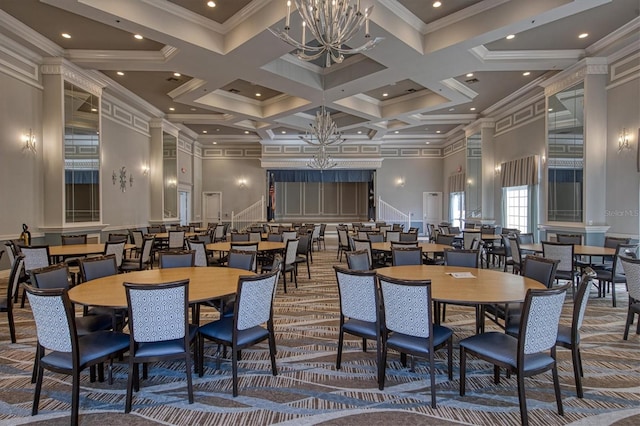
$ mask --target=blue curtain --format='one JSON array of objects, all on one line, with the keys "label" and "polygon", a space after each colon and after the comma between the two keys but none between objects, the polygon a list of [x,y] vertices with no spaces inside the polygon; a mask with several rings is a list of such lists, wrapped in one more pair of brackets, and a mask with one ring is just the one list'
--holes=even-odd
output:
[{"label": "blue curtain", "polygon": [[65,170],[65,184],[99,184],[99,170]]},{"label": "blue curtain", "polygon": [[318,170],[271,170],[267,173],[272,175],[274,181],[279,182],[373,182],[374,170],[326,170],[322,171]]}]

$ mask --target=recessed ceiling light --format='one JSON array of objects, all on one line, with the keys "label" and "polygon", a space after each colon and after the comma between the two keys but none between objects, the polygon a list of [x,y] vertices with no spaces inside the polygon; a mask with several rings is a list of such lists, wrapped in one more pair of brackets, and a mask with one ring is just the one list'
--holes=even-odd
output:
[{"label": "recessed ceiling light", "polygon": [[247,130],[244,131],[245,134],[249,134],[250,132]]},{"label": "recessed ceiling light", "polygon": [[437,130],[436,133],[439,134],[442,132],[439,130]]},{"label": "recessed ceiling light", "polygon": [[470,110],[470,111],[474,111],[477,109],[475,107],[471,107]]},{"label": "recessed ceiling light", "polygon": [[433,7],[436,8],[440,7],[442,4],[442,2],[440,1],[436,1],[433,3]]},{"label": "recessed ceiling light", "polygon": [[455,111],[455,108],[450,108],[449,111]]},{"label": "recessed ceiling light", "polygon": [[384,97],[388,97],[388,93],[383,93],[382,96]]},{"label": "recessed ceiling light", "polygon": [[171,111],[175,111],[175,108],[174,107],[170,107],[169,110]]},{"label": "recessed ceiling light", "polygon": [[220,132],[220,128],[216,128],[216,132]]},{"label": "recessed ceiling light", "polygon": [[182,76],[181,75],[179,72],[175,72],[174,71],[173,76],[178,77]]},{"label": "recessed ceiling light", "polygon": [[135,38],[138,40],[143,40],[144,37],[143,36],[139,34],[135,34],[134,37]]},{"label": "recessed ceiling light", "polygon": [[357,134],[362,134],[362,131],[357,131]]},{"label": "recessed ceiling light", "polygon": [[213,1],[208,1],[207,4],[207,6],[212,8],[216,6],[216,3]]},{"label": "recessed ceiling light", "polygon": [[71,35],[67,33],[63,33],[60,35],[64,38],[69,39],[71,38]]},{"label": "recessed ceiling light", "polygon": [[207,130],[203,130],[202,132],[203,134],[207,134]]},{"label": "recessed ceiling light", "polygon": [[473,77],[474,74],[472,73],[468,73],[467,72],[466,77]]},{"label": "recessed ceiling light", "polygon": [[217,145],[217,142],[215,141],[212,142],[213,145]]},{"label": "recessed ceiling light", "polygon": [[529,76],[531,73],[527,71],[528,72],[523,72],[523,76]]},{"label": "recessed ceiling light", "polygon": [[196,108],[192,108],[194,107],[190,108],[191,111],[196,111]]},{"label": "recessed ceiling light", "polygon": [[286,132],[287,131],[283,130],[282,129],[281,134],[286,134]]},{"label": "recessed ceiling light", "polygon": [[97,108],[91,108],[91,112],[97,112]]},{"label": "recessed ceiling light", "polygon": [[120,71],[119,72],[118,70],[117,75],[122,76],[124,76],[124,72]]},{"label": "recessed ceiling light", "polygon": [[261,92],[260,94],[259,92],[254,95],[257,97],[261,97]]},{"label": "recessed ceiling light", "polygon": [[587,33],[583,33],[578,36],[581,39],[588,37],[589,34]]},{"label": "recessed ceiling light", "polygon": [[515,35],[513,34],[511,34],[507,36],[506,37],[507,40],[511,40],[515,38]]},{"label": "recessed ceiling light", "polygon": [[427,145],[429,145],[431,143],[427,141],[426,144]]},{"label": "recessed ceiling light", "polygon": [[400,132],[397,130],[393,133],[397,134]]},{"label": "recessed ceiling light", "polygon": [[553,111],[553,108],[549,108],[548,110],[549,112]]}]

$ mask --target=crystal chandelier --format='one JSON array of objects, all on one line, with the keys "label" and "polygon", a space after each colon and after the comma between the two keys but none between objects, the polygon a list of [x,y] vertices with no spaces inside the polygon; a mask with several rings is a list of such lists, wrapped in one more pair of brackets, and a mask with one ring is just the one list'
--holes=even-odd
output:
[{"label": "crystal chandelier", "polygon": [[310,145],[319,147],[317,151],[314,155],[312,160],[307,163],[308,167],[322,170],[335,167],[337,164],[328,153],[326,148],[331,145],[336,145],[341,143],[345,140],[339,132],[335,123],[331,118],[329,113],[323,105],[317,113],[314,122],[310,125],[312,129],[303,136],[299,136],[303,141]]},{"label": "crystal chandelier", "polygon": [[[350,0],[294,0],[298,11],[302,19],[302,40],[298,41],[289,36],[291,0],[287,0],[287,14],[284,30],[278,30],[269,29],[273,34],[294,47],[298,49],[297,57],[306,61],[312,61],[326,53],[326,66],[330,67],[332,62],[341,63],[344,59],[344,55],[359,53],[370,49],[377,45],[384,38],[378,37],[357,48],[343,48],[344,45],[360,31],[363,25],[365,26],[365,38],[370,39],[369,28],[369,19],[373,6],[366,8],[362,11],[359,0],[354,1]],[[306,33],[307,29],[310,33],[309,41],[317,40],[318,46],[307,44]]]}]

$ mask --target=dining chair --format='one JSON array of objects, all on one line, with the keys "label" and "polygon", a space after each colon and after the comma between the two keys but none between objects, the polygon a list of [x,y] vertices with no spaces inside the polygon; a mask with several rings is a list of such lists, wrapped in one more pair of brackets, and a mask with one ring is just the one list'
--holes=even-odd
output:
[{"label": "dining chair", "polygon": [[376,266],[373,259],[372,254],[372,248],[371,243],[372,242],[367,239],[360,239],[354,238],[353,241],[353,246],[354,244],[353,250],[355,251],[359,251],[363,250],[367,251],[369,258],[369,264],[373,266],[375,268]]},{"label": "dining chair", "polygon": [[[520,240],[516,237],[511,236],[507,238],[509,245],[509,250],[511,254],[511,259],[509,263],[512,267],[512,274],[521,274],[522,266],[522,253],[520,247]],[[505,263],[505,273],[506,271],[506,262]]]},{"label": "dining chair", "polygon": [[401,232],[399,236],[399,242],[408,242],[417,241],[417,233],[413,232]]},{"label": "dining chair", "polygon": [[282,237],[282,235],[278,233],[269,233],[267,236],[267,241],[274,242],[283,242]]},{"label": "dining chair", "polygon": [[358,250],[356,251],[346,252],[346,256],[348,268],[352,270],[356,270],[367,271],[372,269],[369,258],[369,252],[366,250]]},{"label": "dining chair", "polygon": [[[81,283],[100,278],[115,275],[119,272],[116,262],[115,255],[111,254],[112,255],[88,257],[80,260],[79,269],[81,279]],[[85,307],[83,315],[109,315],[112,320],[112,330],[121,331],[124,327],[127,313],[126,309],[122,308],[92,307],[91,308]]]},{"label": "dining chair", "polygon": [[21,273],[24,267],[24,255],[20,254],[14,261],[12,265],[6,290],[6,297],[0,299],[0,312],[6,312],[7,314],[8,325],[10,334],[11,343],[16,343],[16,335],[14,318],[13,313],[13,309],[14,299],[19,289]]},{"label": "dining chair", "polygon": [[446,245],[451,246],[453,246],[455,238],[455,236],[441,233],[438,233],[436,237],[436,244]]},{"label": "dining chair", "polygon": [[400,241],[400,236],[401,232],[399,231],[388,231],[386,232],[385,241],[390,242],[396,242]]},{"label": "dining chair", "polygon": [[139,391],[139,373],[138,365],[167,360],[183,359],[185,364],[189,405],[193,403],[192,371],[192,360],[190,347],[195,339],[198,327],[188,323],[188,291],[189,279],[178,281],[151,285],[147,284],[134,284],[126,282],[123,284],[126,292],[129,321],[129,361],[125,413],[130,413],[132,406],[133,390]]},{"label": "dining chair", "polygon": [[342,262],[342,253],[345,253],[351,250],[349,242],[348,230],[345,228],[337,228],[338,238],[338,247],[337,256]]},{"label": "dining chair", "polygon": [[621,256],[630,257],[637,257],[639,244],[618,244],[615,255],[614,255],[611,268],[599,268],[595,269],[596,275],[596,279],[598,282],[598,297],[604,297],[609,287],[611,288],[612,302],[613,307],[617,307],[616,296],[616,284],[626,283],[626,278],[620,260]]},{"label": "dining chair", "polygon": [[392,259],[392,266],[416,265],[420,265],[423,263],[422,258],[422,247],[393,247],[391,251]]},{"label": "dining chair", "polygon": [[303,234],[299,234],[298,237],[299,241],[297,249],[296,259],[295,259],[294,263],[297,269],[299,264],[306,264],[308,274],[308,278],[311,279],[310,270],[310,259],[312,259],[312,233],[307,233]]},{"label": "dining chair", "polygon": [[72,376],[71,405],[71,425],[78,425],[80,398],[80,373],[88,367],[99,366],[99,379],[103,380],[103,364],[109,361],[109,383],[112,382],[111,366],[113,358],[122,355],[129,348],[129,337],[121,332],[101,331],[79,336],[74,309],[64,288],[40,289],[25,284],[27,295],[35,323],[37,339],[36,362],[34,366],[35,386],[32,414],[37,416],[44,372],[45,369],[58,373]]},{"label": "dining chair", "polygon": [[244,251],[236,249],[230,249],[228,256],[227,266],[231,268],[235,268],[242,269],[249,271],[254,271],[254,268],[256,256],[256,251]]},{"label": "dining chair", "polygon": [[286,243],[286,242],[291,239],[295,239],[299,236],[298,235],[297,231],[284,231],[281,233],[282,237],[282,241]]},{"label": "dining chair", "polygon": [[[458,267],[475,268],[479,268],[479,257],[480,255],[478,250],[452,249],[445,249],[443,254],[444,258],[444,265]],[[442,314],[442,322],[446,321],[446,309],[447,303],[437,302],[434,305],[435,318],[440,318],[440,311]],[[478,332],[482,330],[481,314],[479,305],[474,305],[476,312],[476,329]]]},{"label": "dining chair", "polygon": [[[570,326],[560,324],[558,328],[557,345],[571,350],[575,384],[578,398],[583,398],[584,394],[582,384],[583,371],[580,348],[580,329],[582,325],[589,297],[589,289],[591,285],[591,281],[595,276],[595,272],[592,268],[586,267],[582,275],[579,286],[573,301],[572,314],[572,321]],[[519,330],[519,322],[510,324],[505,328],[505,332],[517,338]]]},{"label": "dining chair", "polygon": [[[204,373],[204,346],[206,340],[210,340],[220,345],[231,348],[232,356],[232,393],[235,398],[238,394],[238,357],[241,350],[268,339],[272,373],[277,376],[275,335],[273,319],[273,303],[278,277],[280,270],[274,270],[264,274],[253,276],[241,276],[238,280],[234,313],[233,317],[224,317],[199,327],[198,334],[199,366],[198,371],[201,378]],[[217,368],[220,364],[220,357],[217,357]]]},{"label": "dining chair", "polygon": [[384,322],[382,329],[382,352],[378,369],[378,382],[380,391],[384,389],[386,369],[387,351],[392,348],[400,353],[404,365],[407,354],[428,359],[430,379],[431,407],[436,409],[435,368],[434,351],[446,346],[447,350],[447,364],[449,380],[452,380],[452,341],[453,331],[446,327],[433,323],[431,312],[431,280],[400,280],[378,274],[378,283],[381,295],[381,303],[383,308]]},{"label": "dining chair", "polygon": [[194,251],[194,266],[201,267],[205,267],[218,264],[217,261],[207,254],[206,245],[205,241],[195,240],[187,240],[187,246],[189,250]]},{"label": "dining chair", "polygon": [[578,277],[578,272],[575,265],[574,244],[570,243],[563,243],[544,241],[542,243],[543,257],[558,260],[560,261],[556,270],[556,280],[561,280],[559,279],[570,281],[572,285],[572,293]]},{"label": "dining chair", "polygon": [[334,266],[338,288],[338,292],[340,308],[340,319],[336,365],[337,370],[341,370],[341,363],[345,333],[362,338],[362,351],[367,352],[367,339],[376,340],[376,363],[379,367],[381,362],[382,342],[380,316],[380,302],[375,271],[359,271],[343,268],[339,266]]},{"label": "dining chair", "polygon": [[557,242],[566,244],[570,244],[581,245],[582,243],[582,235],[578,234],[563,234],[557,233],[556,238]]},{"label": "dining chair", "polygon": [[378,232],[369,232],[367,236],[370,242],[371,241],[373,243],[380,243],[384,242],[384,236],[382,233]]},{"label": "dining chair", "polygon": [[155,236],[144,236],[141,250],[137,253],[137,257],[133,258],[124,258],[120,266],[120,270],[123,272],[140,271],[154,268],[153,267],[153,250],[155,243]]},{"label": "dining chair", "polygon": [[258,250],[259,242],[255,241],[251,242],[252,241],[237,241],[235,242],[231,242],[230,249],[248,252],[254,252],[255,254],[253,262],[252,271],[257,272],[257,266]]},{"label": "dining chair", "polygon": [[499,384],[501,367],[517,375],[517,383],[521,420],[522,425],[528,425],[528,416],[525,392],[525,378],[551,370],[554,384],[556,403],[559,415],[564,415],[556,359],[556,345],[560,316],[569,285],[550,289],[528,289],[522,309],[522,319],[517,337],[495,331],[478,334],[459,341],[460,349],[460,396],[465,396],[466,389],[467,355],[471,355],[494,365],[494,383]]},{"label": "dining chair", "polygon": [[181,251],[168,251],[159,253],[159,268],[163,269],[166,268],[170,268],[193,267],[195,264],[195,252],[191,250],[183,250]]},{"label": "dining chair", "polygon": [[627,279],[627,286],[629,298],[627,317],[623,337],[623,341],[628,339],[629,330],[637,313],[639,317],[636,329],[636,334],[640,334],[640,259],[623,256],[620,256],[620,261]]},{"label": "dining chair", "polygon": [[[522,264],[522,276],[538,281],[547,288],[552,288],[555,278],[556,271],[559,261],[555,259],[549,259],[539,256],[528,255],[524,257]],[[522,303],[510,303],[508,304],[494,304],[485,306],[485,312],[488,318],[501,327],[506,329],[510,328],[516,330],[516,335],[518,329],[522,313]],[[499,320],[503,320],[503,324],[500,324]]]},{"label": "dining chair", "polygon": [[119,269],[123,262],[124,257],[125,257],[124,253],[125,249],[126,241],[122,239],[118,240],[112,240],[105,242],[105,246],[104,248],[103,255],[114,254],[116,259],[116,263]]},{"label": "dining chair", "polygon": [[128,243],[129,234],[119,233],[109,233],[107,241],[115,242],[123,240],[127,243]]},{"label": "dining chair", "polygon": [[320,229],[318,239],[318,251],[322,250],[321,249],[321,245],[326,251],[326,243],[325,236],[327,224],[323,222],[320,226]]},{"label": "dining chair", "polygon": [[131,242],[135,245],[133,251],[136,257],[138,257],[143,248],[144,240],[144,234],[141,230],[137,229],[129,229],[129,238]]},{"label": "dining chair", "polygon": [[172,230],[168,232],[168,249],[183,249],[185,244],[185,231],[181,230]]},{"label": "dining chair", "polygon": [[251,231],[248,233],[249,237],[249,241],[254,242],[258,242],[262,240],[262,235],[261,231]]},{"label": "dining chair", "polygon": [[231,231],[230,237],[230,241],[233,242],[242,242],[240,241],[246,242],[250,241],[250,236],[248,233],[232,232]]}]

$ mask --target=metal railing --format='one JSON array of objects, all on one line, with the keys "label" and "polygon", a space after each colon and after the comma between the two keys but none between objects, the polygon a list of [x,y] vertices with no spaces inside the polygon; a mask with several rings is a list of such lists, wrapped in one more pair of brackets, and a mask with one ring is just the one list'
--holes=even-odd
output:
[{"label": "metal railing", "polygon": [[405,228],[404,228],[406,233],[411,226],[411,213],[405,213],[394,207],[388,203],[384,201],[379,196],[377,214],[378,212],[378,221],[383,221],[389,224],[397,223],[398,224],[404,224]]},{"label": "metal railing", "polygon": [[232,210],[231,215],[231,229],[237,229],[240,233],[254,223],[265,222],[265,209],[264,196],[262,196],[260,200],[236,214]]}]

